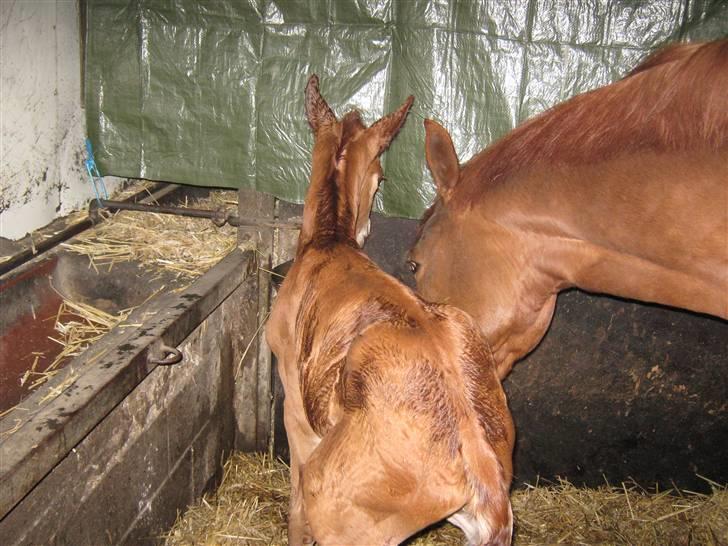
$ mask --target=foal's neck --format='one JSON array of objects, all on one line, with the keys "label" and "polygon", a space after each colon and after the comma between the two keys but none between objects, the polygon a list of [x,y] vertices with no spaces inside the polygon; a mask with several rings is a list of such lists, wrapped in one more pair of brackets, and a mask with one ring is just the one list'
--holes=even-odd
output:
[{"label": "foal's neck", "polygon": [[307,247],[311,245],[318,248],[326,248],[341,244],[358,248],[355,231],[356,211],[352,198],[340,182],[339,178],[340,174],[336,167],[334,158],[324,159],[317,162],[315,154],[311,178],[304,205],[303,224],[299,238],[298,251],[299,255]]}]

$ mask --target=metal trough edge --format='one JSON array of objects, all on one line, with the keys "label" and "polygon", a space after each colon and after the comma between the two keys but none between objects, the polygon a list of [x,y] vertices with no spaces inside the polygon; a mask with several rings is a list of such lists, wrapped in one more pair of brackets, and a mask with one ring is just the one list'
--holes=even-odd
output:
[{"label": "metal trough edge", "polygon": [[[11,422],[13,431],[0,441],[0,520],[4,518],[34,487],[49,472],[158,365],[147,362],[147,353],[160,343],[176,347],[255,270],[254,253],[237,248],[180,294],[167,293],[151,300],[133,312],[127,320],[113,329],[98,342],[70,362],[47,387],[29,397],[17,409],[0,419],[0,431],[7,431]],[[55,398],[42,402],[55,386],[60,392]],[[141,327],[129,328],[132,323],[142,323]],[[70,384],[62,390],[58,387],[65,382]]]}]

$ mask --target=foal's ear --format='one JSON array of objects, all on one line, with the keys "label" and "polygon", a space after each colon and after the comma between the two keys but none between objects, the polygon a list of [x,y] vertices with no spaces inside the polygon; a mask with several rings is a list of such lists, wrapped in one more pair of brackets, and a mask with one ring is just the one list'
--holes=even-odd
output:
[{"label": "foal's ear", "polygon": [[316,135],[320,127],[333,124],[337,122],[335,115],[325,100],[321,95],[318,88],[319,81],[317,75],[313,74],[309,79],[305,91],[305,109],[308,121],[315,135]]},{"label": "foal's ear", "polygon": [[389,146],[405,122],[408,113],[414,101],[414,96],[410,95],[400,107],[394,112],[380,119],[367,129],[367,134],[372,136],[376,151],[377,156],[381,155]]},{"label": "foal's ear", "polygon": [[435,182],[439,196],[447,201],[458,181],[460,172],[459,160],[449,134],[446,129],[433,120],[427,119],[424,121],[425,131],[425,142],[426,162]]}]

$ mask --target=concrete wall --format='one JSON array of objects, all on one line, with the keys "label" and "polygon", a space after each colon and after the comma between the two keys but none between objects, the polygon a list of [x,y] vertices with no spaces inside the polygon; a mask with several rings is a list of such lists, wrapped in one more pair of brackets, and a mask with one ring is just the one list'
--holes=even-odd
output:
[{"label": "concrete wall", "polygon": [[[85,117],[81,93],[81,57],[78,1],[73,0],[23,1],[1,0],[0,5],[0,236],[15,240],[61,216],[85,206],[93,191],[82,163],[85,158]],[[107,177],[106,184],[110,191],[120,185],[121,179]]]}]

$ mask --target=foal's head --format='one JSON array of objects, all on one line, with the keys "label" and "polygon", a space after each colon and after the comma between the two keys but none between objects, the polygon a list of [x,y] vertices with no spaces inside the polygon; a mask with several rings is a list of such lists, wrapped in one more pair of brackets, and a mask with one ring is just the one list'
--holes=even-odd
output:
[{"label": "foal's head", "polygon": [[305,95],[306,114],[315,138],[313,153],[311,180],[305,203],[303,224],[299,241],[299,252],[309,244],[324,246],[339,243],[362,246],[369,232],[369,218],[374,196],[382,179],[382,170],[379,158],[388,147],[402,126],[414,99],[411,95],[399,109],[368,127],[363,123],[358,112],[354,111],[348,113],[339,121],[320,93],[318,87],[318,77],[314,75],[309,79]]}]

